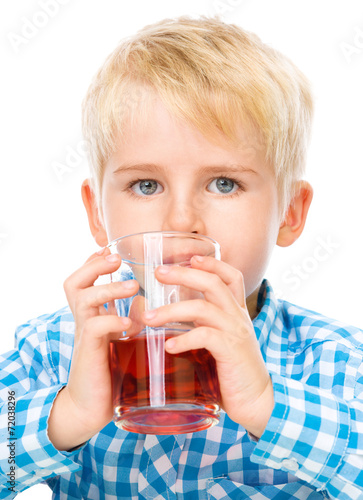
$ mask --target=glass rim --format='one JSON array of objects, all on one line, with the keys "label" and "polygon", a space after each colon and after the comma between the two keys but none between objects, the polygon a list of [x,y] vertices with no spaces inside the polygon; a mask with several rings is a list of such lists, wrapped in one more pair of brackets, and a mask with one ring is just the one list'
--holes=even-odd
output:
[{"label": "glass rim", "polygon": [[212,238],[208,236],[197,233],[186,232],[180,231],[172,231],[166,230],[168,231],[145,231],[136,233],[132,233],[122,236],[111,241],[107,244],[105,248],[109,248],[115,245],[120,241],[131,237],[140,236],[144,234],[161,234],[167,236],[171,236],[190,237],[201,240],[208,241],[214,245],[218,249],[220,249],[220,246],[218,242]]}]

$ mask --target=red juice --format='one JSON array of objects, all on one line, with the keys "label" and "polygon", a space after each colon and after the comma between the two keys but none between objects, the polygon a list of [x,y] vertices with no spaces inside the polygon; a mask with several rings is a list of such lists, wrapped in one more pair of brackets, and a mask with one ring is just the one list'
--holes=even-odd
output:
[{"label": "red juice", "polygon": [[144,331],[132,339],[123,339],[110,342],[110,365],[111,369],[114,417],[115,424],[126,431],[156,434],[176,434],[203,430],[218,422],[220,394],[215,361],[207,349],[199,349],[177,354],[168,354],[164,348],[164,341],[175,335],[175,331],[166,330],[160,329],[149,329],[148,334]]}]

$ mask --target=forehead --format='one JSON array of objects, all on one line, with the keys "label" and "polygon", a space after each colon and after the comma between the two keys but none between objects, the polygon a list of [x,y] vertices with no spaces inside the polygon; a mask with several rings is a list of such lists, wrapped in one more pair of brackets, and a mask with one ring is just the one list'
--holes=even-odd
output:
[{"label": "forehead", "polygon": [[242,123],[242,119],[237,129],[236,137],[232,140],[216,128],[208,134],[204,133],[194,125],[169,111],[161,100],[156,95],[151,95],[147,101],[142,99],[143,106],[135,106],[133,110],[123,122],[122,129],[116,136],[114,151],[108,162],[113,164],[122,160],[123,163],[146,161],[159,163],[172,161],[176,163],[218,164],[229,159],[229,163],[254,162],[265,163],[265,151],[259,134],[252,127]]}]

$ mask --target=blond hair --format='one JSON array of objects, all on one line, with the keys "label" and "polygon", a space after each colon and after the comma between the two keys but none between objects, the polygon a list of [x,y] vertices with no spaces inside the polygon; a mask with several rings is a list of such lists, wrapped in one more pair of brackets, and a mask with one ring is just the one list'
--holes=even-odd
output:
[{"label": "blond hair", "polygon": [[206,137],[212,137],[221,132],[233,141],[237,140],[238,128],[243,123],[249,125],[259,138],[266,154],[266,160],[273,165],[280,196],[281,213],[284,213],[294,193],[294,184],[304,175],[307,147],[309,140],[313,108],[310,86],[306,78],[290,60],[277,51],[265,44],[254,34],[248,32],[233,24],[227,24],[216,18],[192,19],[188,17],[182,17],[174,20],[168,19],[140,30],[136,35],[122,41],[109,56],[94,78],[83,103],[83,135],[89,146],[89,160],[95,191],[99,199],[101,195],[103,170],[106,161],[115,149],[115,142],[125,128],[127,120],[135,113],[147,112],[147,88],[160,97],[167,109],[198,128]]}]

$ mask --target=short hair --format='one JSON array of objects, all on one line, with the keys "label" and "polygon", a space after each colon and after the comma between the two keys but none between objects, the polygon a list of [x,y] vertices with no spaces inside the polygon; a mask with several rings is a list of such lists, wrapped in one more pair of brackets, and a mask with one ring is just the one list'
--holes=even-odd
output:
[{"label": "short hair", "polygon": [[92,81],[83,103],[83,135],[88,144],[91,175],[94,190],[100,200],[102,188],[103,169],[106,161],[115,149],[115,142],[127,125],[127,120],[135,113],[147,112],[147,99],[145,89],[156,93],[168,110],[196,127],[207,137],[212,137],[221,132],[232,140],[236,140],[240,123],[248,124],[258,136],[265,150],[266,160],[272,164],[276,175],[281,211],[283,215],[290,202],[297,181],[304,176],[307,148],[310,137],[313,106],[310,84],[302,72],[286,57],[276,50],[262,42],[259,37],[233,24],[228,24],[217,18],[199,18],[181,17],[176,19],[168,19],[144,28],[133,36],[123,40],[109,56]]}]

